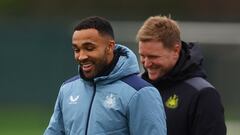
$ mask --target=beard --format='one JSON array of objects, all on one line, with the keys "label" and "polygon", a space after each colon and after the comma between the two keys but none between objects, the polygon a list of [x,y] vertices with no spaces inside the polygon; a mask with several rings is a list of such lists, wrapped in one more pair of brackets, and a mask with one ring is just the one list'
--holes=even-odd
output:
[{"label": "beard", "polygon": [[109,64],[108,61],[106,51],[102,57],[94,58],[89,57],[89,58],[83,61],[81,61],[79,62],[80,66],[80,70],[82,74],[85,78],[89,79],[93,79],[95,77],[102,75],[102,73],[106,71]]}]

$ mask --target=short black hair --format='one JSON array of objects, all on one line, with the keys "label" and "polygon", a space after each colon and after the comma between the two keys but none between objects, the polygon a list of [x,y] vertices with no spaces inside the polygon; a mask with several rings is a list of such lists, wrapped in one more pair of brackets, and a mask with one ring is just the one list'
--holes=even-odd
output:
[{"label": "short black hair", "polygon": [[102,17],[96,16],[92,16],[81,20],[80,23],[75,26],[74,31],[77,31],[85,29],[90,29],[92,28],[97,30],[100,34],[104,35],[108,35],[112,38],[114,39],[114,34],[113,29],[109,21],[106,19]]}]

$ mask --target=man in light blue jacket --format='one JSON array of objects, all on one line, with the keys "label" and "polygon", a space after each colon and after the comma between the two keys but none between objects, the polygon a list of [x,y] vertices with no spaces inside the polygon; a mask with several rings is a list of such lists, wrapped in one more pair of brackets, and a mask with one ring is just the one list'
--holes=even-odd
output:
[{"label": "man in light blue jacket", "polygon": [[83,19],[75,28],[72,39],[74,54],[76,60],[79,64],[79,74],[63,83],[60,89],[58,97],[55,105],[54,112],[47,128],[44,133],[44,135],[166,135],[166,119],[161,97],[156,89],[148,83],[136,75],[139,71],[138,63],[136,57],[133,52],[126,47],[118,44],[115,44],[113,31],[111,25],[106,19],[99,17],[91,17]]}]

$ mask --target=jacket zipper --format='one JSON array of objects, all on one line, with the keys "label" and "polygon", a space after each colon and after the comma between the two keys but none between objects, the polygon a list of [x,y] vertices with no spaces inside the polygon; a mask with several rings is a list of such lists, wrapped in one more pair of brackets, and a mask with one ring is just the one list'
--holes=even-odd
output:
[{"label": "jacket zipper", "polygon": [[88,112],[87,122],[86,127],[85,135],[89,134],[88,133],[89,122],[91,113],[92,106],[93,102],[96,92],[96,85],[94,81],[93,84],[93,95],[91,100],[90,105]]}]

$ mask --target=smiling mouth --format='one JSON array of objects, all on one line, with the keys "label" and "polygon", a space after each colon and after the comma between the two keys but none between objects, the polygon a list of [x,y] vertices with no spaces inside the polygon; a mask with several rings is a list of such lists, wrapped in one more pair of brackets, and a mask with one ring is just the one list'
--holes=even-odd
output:
[{"label": "smiling mouth", "polygon": [[155,73],[157,71],[154,69],[147,69],[148,73]]},{"label": "smiling mouth", "polygon": [[81,64],[82,71],[86,72],[90,72],[93,68],[93,64],[89,64],[91,63],[87,64]]}]

